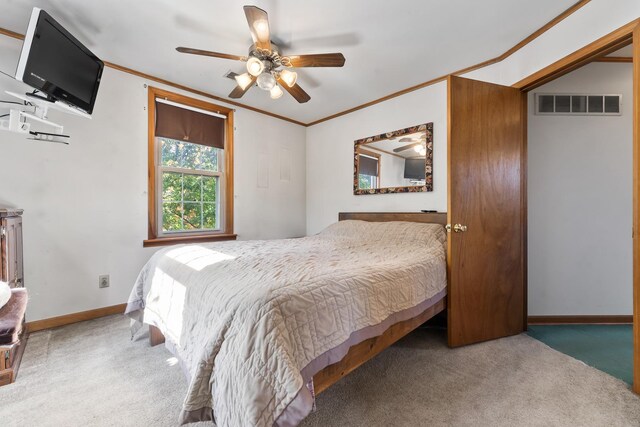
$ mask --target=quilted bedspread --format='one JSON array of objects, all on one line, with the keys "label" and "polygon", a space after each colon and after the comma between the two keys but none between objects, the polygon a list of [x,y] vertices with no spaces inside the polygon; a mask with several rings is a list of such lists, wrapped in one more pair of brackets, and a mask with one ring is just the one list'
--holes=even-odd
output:
[{"label": "quilted bedspread", "polygon": [[409,312],[446,291],[445,245],[446,235],[441,225],[404,222],[385,222],[341,221],[329,227],[317,235],[296,239],[209,243],[174,246],[158,251],[143,268],[131,293],[126,312],[138,325],[145,323],[157,326],[165,334],[167,347],[180,361],[190,383],[179,419],[182,423],[213,419],[218,426],[273,426],[297,425],[313,408],[313,396],[306,385],[319,370],[343,357],[349,346],[369,337],[357,333],[385,323],[399,313],[412,317]]}]

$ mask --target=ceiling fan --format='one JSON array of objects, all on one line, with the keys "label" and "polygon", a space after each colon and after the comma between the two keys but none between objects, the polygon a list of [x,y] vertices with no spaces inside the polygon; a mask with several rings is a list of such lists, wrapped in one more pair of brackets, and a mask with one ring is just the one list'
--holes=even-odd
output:
[{"label": "ceiling fan", "polygon": [[229,94],[229,98],[241,98],[255,83],[261,89],[269,91],[272,99],[279,99],[283,93],[281,87],[291,94],[299,103],[304,103],[310,100],[310,96],[297,84],[297,73],[289,68],[308,67],[343,67],[345,59],[342,53],[337,53],[282,56],[279,47],[270,40],[270,30],[267,12],[255,6],[244,6],[244,10],[254,44],[250,46],[248,56],[242,56],[182,47],[175,48],[179,52],[241,61],[246,62],[247,72],[240,74],[230,73],[226,76],[236,80],[238,86]]},{"label": "ceiling fan", "polygon": [[410,142],[410,144],[406,145],[393,149],[393,152],[398,153],[408,150],[413,148],[415,152],[421,155],[426,155],[426,135],[422,135],[416,138],[406,137],[399,139],[399,142]]}]

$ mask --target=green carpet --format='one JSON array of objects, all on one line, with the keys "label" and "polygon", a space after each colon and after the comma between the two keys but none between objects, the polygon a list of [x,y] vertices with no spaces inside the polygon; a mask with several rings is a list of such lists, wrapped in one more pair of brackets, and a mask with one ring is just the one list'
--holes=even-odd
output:
[{"label": "green carpet", "polygon": [[532,337],[559,351],[624,381],[631,385],[633,381],[633,350],[632,325],[533,325],[528,327],[528,334]]}]

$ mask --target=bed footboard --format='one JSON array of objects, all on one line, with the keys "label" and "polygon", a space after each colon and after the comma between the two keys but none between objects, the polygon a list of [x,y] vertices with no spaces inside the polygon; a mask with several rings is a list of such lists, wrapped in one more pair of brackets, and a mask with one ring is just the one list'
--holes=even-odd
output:
[{"label": "bed footboard", "polygon": [[398,322],[390,327],[381,335],[368,339],[350,347],[349,351],[342,360],[334,364],[327,366],[313,377],[315,394],[319,394],[348,374],[399,340],[439,313],[446,309],[446,297],[444,297],[433,305],[417,316],[404,321]]},{"label": "bed footboard", "polygon": [[[353,346],[349,350],[346,356],[340,361],[332,365],[326,367],[315,375],[313,379],[314,383],[315,393],[318,394],[324,391],[336,382],[415,329],[439,313],[446,309],[446,296],[439,301],[414,318],[394,324],[381,335],[371,338]],[[165,338],[162,332],[156,327],[149,324],[149,341],[151,346],[155,346],[165,342]]]}]

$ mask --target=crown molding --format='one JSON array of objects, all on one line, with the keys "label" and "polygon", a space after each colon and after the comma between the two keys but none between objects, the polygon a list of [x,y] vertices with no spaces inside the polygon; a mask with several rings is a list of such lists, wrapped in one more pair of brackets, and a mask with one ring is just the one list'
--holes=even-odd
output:
[{"label": "crown molding", "polygon": [[[103,61],[106,67],[140,77],[144,79],[163,84],[171,87],[189,92],[221,102],[252,111],[302,126],[308,126],[305,123],[283,116],[263,110],[222,97],[161,78],[153,75],[141,72],[137,70],[106,61]],[[0,28],[0,34],[19,40],[24,40],[24,35],[2,28]]]},{"label": "crown molding", "polygon": [[110,62],[104,61],[105,65],[113,69],[140,77],[149,80],[199,95],[241,108],[252,111],[295,124],[301,126],[308,126],[305,123],[280,115],[263,110],[219,96],[187,86],[167,80],[126,67],[116,64]]},{"label": "crown molding", "polygon": [[[177,83],[106,61],[104,66],[149,80],[212,99],[292,123],[302,126],[309,127],[371,106],[408,93],[445,81],[448,75],[444,75],[368,102],[308,123],[304,123],[288,117],[283,116],[253,107]],[[450,75],[461,75],[499,62],[507,58],[534,40],[590,2],[590,0],[581,0],[557,16],[508,50],[499,56],[454,72]],[[0,34],[23,41],[24,35],[5,29],[0,27]]]},{"label": "crown molding", "polygon": [[[454,72],[449,74],[459,76],[470,72],[499,62],[507,58],[540,36],[572,14],[590,2],[590,0],[581,0],[560,14],[505,52],[499,56]],[[444,75],[425,82],[374,100],[308,123],[307,126],[311,126],[354,112],[388,100],[405,94],[413,91],[427,87],[446,80],[448,75]]]},{"label": "crown molding", "polygon": [[24,40],[24,35],[18,33],[2,28],[0,28],[0,34],[16,39],[20,40]]},{"label": "crown molding", "polygon": [[632,63],[634,58],[630,57],[616,57],[604,56],[606,57],[601,57],[594,60],[593,62],[598,62],[617,63]]},{"label": "crown molding", "polygon": [[513,84],[512,87],[525,91],[531,90],[598,59],[631,44],[633,40],[633,31],[640,23],[640,17],[619,28],[549,65]]}]

